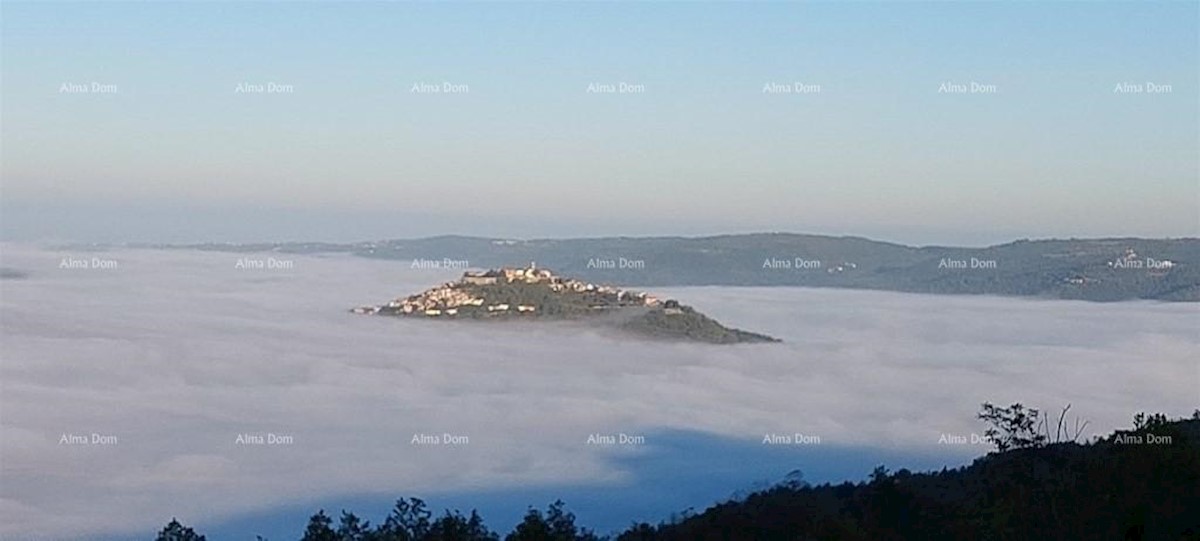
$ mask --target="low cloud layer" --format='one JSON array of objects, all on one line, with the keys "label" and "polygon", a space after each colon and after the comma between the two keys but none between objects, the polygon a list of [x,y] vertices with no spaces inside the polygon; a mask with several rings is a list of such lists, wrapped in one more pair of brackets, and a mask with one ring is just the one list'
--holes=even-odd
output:
[{"label": "low cloud layer", "polygon": [[[0,281],[2,308],[0,537],[55,538],[157,528],[172,516],[191,522],[347,494],[493,489],[543,483],[630,482],[611,458],[638,450],[585,445],[588,434],[685,429],[759,441],[766,432],[816,434],[824,445],[862,445],[962,454],[936,442],[941,434],[980,432],[973,415],[982,401],[1071,408],[1090,422],[1089,435],[1125,425],[1137,410],[1188,414],[1197,402],[1200,313],[1195,305],[1135,302],[1111,304],[788,288],[685,288],[661,290],[729,325],[782,337],[785,343],[725,347],[625,339],[578,325],[421,321],[352,315],[346,309],[421,290],[454,274],[413,270],[401,263],[334,257],[188,252],[125,251],[69,254],[6,244],[3,266],[23,273],[24,279]],[[469,436],[468,445],[413,446],[413,434]],[[117,268],[59,269],[63,257],[115,259]],[[291,436],[291,445],[238,445],[238,434]],[[238,258],[290,260],[291,269],[238,269]],[[64,434],[116,436],[113,445],[59,443]]]}]

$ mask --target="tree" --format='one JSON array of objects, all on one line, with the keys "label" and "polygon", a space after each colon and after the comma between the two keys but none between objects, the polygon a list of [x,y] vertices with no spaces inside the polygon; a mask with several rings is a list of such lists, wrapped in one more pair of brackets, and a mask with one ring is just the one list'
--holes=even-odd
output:
[{"label": "tree", "polygon": [[347,512],[343,510],[336,533],[338,537],[339,541],[370,541],[371,537],[371,531],[369,522],[361,521],[356,515]]},{"label": "tree", "polygon": [[514,531],[506,537],[506,541],[594,541],[598,539],[594,533],[586,529],[581,529],[576,526],[574,514],[566,511],[564,502],[558,500],[551,504],[544,515],[537,509],[530,507],[522,522],[515,527]]},{"label": "tree", "polygon": [[499,537],[485,526],[482,519],[474,509],[469,518],[456,511],[451,513],[448,509],[444,515],[432,523],[427,538],[432,540],[443,541],[498,541]]},{"label": "tree", "polygon": [[426,539],[431,527],[430,518],[432,514],[427,508],[423,500],[416,498],[405,499],[401,498],[396,503],[392,511],[375,533],[377,539],[381,541],[418,541]]},{"label": "tree", "polygon": [[192,528],[183,526],[174,517],[163,530],[159,532],[156,541],[206,541],[205,536],[197,534]]},{"label": "tree", "polygon": [[521,523],[517,524],[513,531],[505,537],[505,541],[558,541],[551,537],[550,528],[543,517],[541,512],[531,506],[528,510]]},{"label": "tree", "polygon": [[798,469],[794,470],[790,471],[778,485],[778,486],[792,490],[799,490],[810,485],[805,480],[803,472]]},{"label": "tree", "polygon": [[316,514],[311,517],[301,541],[339,541],[337,534],[331,527],[332,519],[325,514],[322,509]]},{"label": "tree", "polygon": [[648,523],[642,522],[632,524],[627,530],[623,532],[617,537],[617,541],[655,541],[658,537],[658,529]]},{"label": "tree", "polygon": [[978,418],[989,424],[989,428],[985,432],[985,436],[995,445],[998,452],[1004,452],[1011,449],[1016,449],[1043,446],[1048,437],[1039,430],[1044,427],[1045,421],[1038,409],[1026,408],[1021,403],[1015,403],[1005,409],[988,403],[984,403]]},{"label": "tree", "polygon": [[1168,418],[1163,413],[1147,414],[1142,411],[1134,415],[1133,422],[1135,431],[1140,431],[1149,430],[1164,426],[1170,422]]}]

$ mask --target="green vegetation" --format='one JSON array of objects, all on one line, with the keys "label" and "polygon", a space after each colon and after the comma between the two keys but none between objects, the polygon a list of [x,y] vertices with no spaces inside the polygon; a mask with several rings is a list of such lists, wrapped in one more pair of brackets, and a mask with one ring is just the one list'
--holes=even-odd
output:
[{"label": "green vegetation", "polygon": [[[555,291],[547,284],[518,282],[502,283],[488,285],[468,285],[463,288],[472,295],[485,299],[485,304],[497,304],[504,303],[512,306],[523,305],[537,306],[538,310],[534,315],[541,317],[573,318],[593,315],[601,310],[592,306],[614,309],[624,306],[640,306],[640,303],[623,303],[613,295],[605,295],[593,292]],[[486,309],[475,311],[486,315]]]},{"label": "green vegetation", "polygon": [[[617,541],[748,541],[814,539],[845,540],[971,540],[1080,539],[1175,540],[1200,539],[1200,409],[1189,419],[1172,420],[1163,415],[1136,414],[1133,428],[1078,444],[1064,429],[1066,407],[1059,417],[1058,430],[1047,438],[1042,414],[1017,404],[1000,408],[986,403],[979,416],[988,425],[998,449],[963,468],[921,473],[877,467],[866,482],[811,486],[795,471],[776,486],[661,524],[636,523],[609,539]],[[499,541],[501,537],[487,528],[477,513],[446,512],[436,520],[420,499],[401,500],[378,528],[344,511],[337,526],[322,510],[311,518],[301,541]],[[544,512],[531,508],[504,541],[598,541],[596,534],[579,526],[561,502],[555,502]],[[196,533],[173,520],[156,538],[160,541],[204,541]]]},{"label": "green vegetation", "polygon": [[622,328],[647,336],[670,339],[683,339],[721,344],[727,344],[749,342],[777,342],[781,340],[769,336],[726,327],[687,306],[680,306],[677,313],[667,313],[668,309],[658,308],[646,311],[622,324]]}]

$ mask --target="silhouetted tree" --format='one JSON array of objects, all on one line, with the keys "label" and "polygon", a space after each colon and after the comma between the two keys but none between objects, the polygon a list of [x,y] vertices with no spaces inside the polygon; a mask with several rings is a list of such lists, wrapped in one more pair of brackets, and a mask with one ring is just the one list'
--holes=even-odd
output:
[{"label": "silhouetted tree", "polygon": [[643,522],[633,524],[625,531],[620,534],[615,541],[654,541],[658,539],[658,529],[647,523]]},{"label": "silhouetted tree", "polygon": [[541,511],[535,508],[530,507],[523,519],[505,539],[507,541],[546,541],[555,539],[551,535],[549,526],[543,517]]},{"label": "silhouetted tree", "polygon": [[1134,431],[1150,430],[1164,426],[1170,421],[1164,414],[1158,413],[1149,415],[1143,412],[1139,412],[1133,416]]},{"label": "silhouetted tree", "polygon": [[156,541],[206,541],[205,536],[197,534],[192,528],[184,526],[173,518],[164,529],[160,531],[156,538]]},{"label": "silhouetted tree", "polygon": [[361,520],[355,515],[347,512],[343,510],[336,533],[339,541],[372,541],[371,531],[369,523]]},{"label": "silhouetted tree", "polygon": [[431,526],[430,518],[432,514],[427,508],[423,500],[416,498],[410,498],[406,500],[402,498],[398,500],[389,515],[375,532],[375,538],[379,541],[423,541],[428,534]]},{"label": "silhouetted tree", "polygon": [[456,511],[452,513],[447,510],[444,515],[432,523],[427,538],[432,541],[498,541],[499,536],[487,528],[476,511],[472,510],[469,518]]},{"label": "silhouetted tree", "polygon": [[594,541],[598,539],[590,530],[578,528],[575,524],[575,515],[565,510],[565,504],[560,500],[551,504],[544,515],[537,509],[530,507],[522,522],[506,537],[506,541]]},{"label": "silhouetted tree", "polygon": [[325,514],[322,509],[316,515],[311,516],[301,541],[339,541],[337,534],[332,527],[332,519]]},{"label": "silhouetted tree", "polygon": [[803,470],[796,469],[791,471],[785,476],[783,480],[778,483],[777,486],[793,490],[798,490],[809,486],[802,471]]},{"label": "silhouetted tree", "polygon": [[874,484],[885,482],[887,481],[890,473],[887,467],[883,465],[877,465],[869,476],[870,482]]},{"label": "silhouetted tree", "polygon": [[984,403],[978,418],[989,424],[989,428],[985,431],[985,435],[995,445],[998,452],[1002,452],[1012,449],[1042,446],[1046,441],[1047,437],[1039,429],[1044,420],[1037,409],[1025,408],[1021,403],[1015,403],[1005,409],[988,403]]}]

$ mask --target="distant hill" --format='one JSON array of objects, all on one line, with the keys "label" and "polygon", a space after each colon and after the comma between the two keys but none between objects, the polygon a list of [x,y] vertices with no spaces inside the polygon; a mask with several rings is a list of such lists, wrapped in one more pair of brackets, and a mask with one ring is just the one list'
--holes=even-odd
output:
[{"label": "distant hill", "polygon": [[231,251],[274,251],[290,253],[344,252],[371,258],[397,260],[456,269],[525,265],[531,261],[590,281],[645,287],[712,285],[729,286],[798,286],[867,289],[937,294],[977,294],[1105,301],[1143,299],[1200,302],[1200,238],[1156,239],[1128,238],[1045,240],[1022,240],[986,248],[914,247],[859,238],[777,233],[701,237],[628,237],[520,240],[452,236],[346,244],[310,243],[216,244],[190,245],[185,248]]}]

